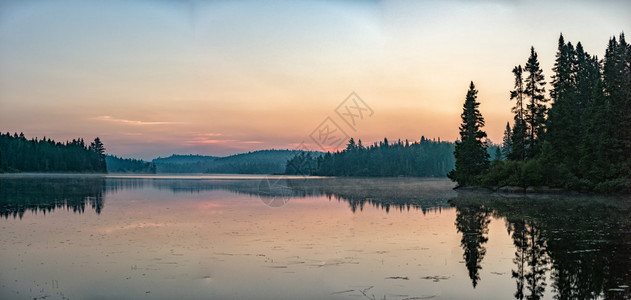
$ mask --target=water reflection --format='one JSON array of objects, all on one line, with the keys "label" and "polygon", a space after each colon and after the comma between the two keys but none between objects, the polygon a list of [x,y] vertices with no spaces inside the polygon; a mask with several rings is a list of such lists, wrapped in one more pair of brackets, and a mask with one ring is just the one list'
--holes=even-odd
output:
[{"label": "water reflection", "polygon": [[98,176],[87,176],[85,177],[29,177],[5,179],[0,179],[0,216],[7,218],[10,216],[22,218],[27,211],[47,213],[57,209],[68,209],[78,213],[83,213],[87,205],[95,210],[98,215],[103,208],[105,189],[105,178]]},{"label": "water reflection", "polygon": [[174,193],[197,193],[220,190],[262,198],[289,197],[288,201],[294,198],[325,196],[330,199],[347,202],[352,212],[362,211],[366,204],[389,211],[393,208],[401,211],[413,208],[420,210],[424,214],[430,211],[439,211],[450,206],[446,201],[456,193],[451,190],[451,183],[443,180],[427,180],[420,182],[415,179],[364,179],[359,181],[355,179],[338,179],[326,178],[305,180],[301,178],[295,179],[282,178],[278,181],[288,189],[269,190],[262,194],[258,179],[186,179],[160,178],[123,178],[95,176],[18,176],[0,178],[0,214],[6,218],[10,216],[22,218],[26,210],[34,211],[50,212],[56,209],[66,208],[78,213],[83,213],[87,204],[99,214],[103,208],[106,196],[120,191],[147,188],[170,191]]},{"label": "water reflection", "polygon": [[[355,214],[374,215],[374,209],[366,210],[367,205],[385,213],[393,211],[436,212],[447,210],[455,229],[445,229],[459,236],[453,245],[458,250],[456,262],[462,257],[464,264],[458,266],[470,283],[467,288],[482,289],[485,281],[491,281],[486,261],[499,259],[492,254],[493,247],[499,247],[489,240],[492,219],[505,221],[506,244],[512,244],[510,257],[502,265],[507,271],[503,278],[514,283],[511,294],[517,299],[539,299],[544,298],[565,299],[631,299],[631,202],[629,198],[584,196],[524,197],[506,197],[492,194],[458,193],[451,190],[452,183],[445,180],[424,180],[404,178],[374,179],[323,178],[311,179],[289,178],[281,183],[289,188],[282,193],[293,201],[310,197],[319,197],[343,203]],[[26,211],[49,213],[56,209],[66,209],[80,214],[90,207],[98,214],[103,210],[108,197],[124,191],[152,189],[173,194],[175,199],[182,195],[218,191],[226,191],[255,198],[280,196],[269,192],[262,196],[257,179],[228,179],[126,178],[94,176],[59,176],[27,177],[0,177],[0,216],[22,218]],[[372,223],[386,218],[377,214],[360,228],[341,230],[345,240],[351,238],[358,231],[365,230],[373,234]],[[413,234],[416,243],[427,244],[429,251],[438,246]],[[388,274],[390,280],[408,278],[412,282],[415,278],[406,274]],[[269,215],[283,217],[281,210],[266,210]],[[232,238],[236,238],[234,229],[226,229]],[[400,234],[406,228],[391,231],[393,235]],[[401,259],[406,263],[415,257],[407,256]],[[308,249],[313,246],[310,241],[301,247]],[[390,221],[384,221],[380,229],[384,230]],[[313,238],[321,237],[322,233],[311,233]],[[390,213],[391,218],[406,216]],[[389,255],[379,249],[378,255]],[[276,236],[269,241],[280,241]],[[418,229],[409,227],[410,232]],[[358,252],[365,249],[351,249]]]},{"label": "water reflection", "polygon": [[463,205],[457,208],[456,225],[458,232],[462,233],[461,246],[464,251],[463,256],[465,260],[465,264],[468,270],[471,281],[474,288],[476,287],[480,279],[479,272],[481,268],[481,263],[486,253],[486,249],[484,245],[488,240],[488,226],[490,222],[490,210],[482,206],[475,206]]},{"label": "water reflection", "polygon": [[513,296],[517,299],[542,299],[547,287],[546,278],[549,274],[554,299],[592,299],[602,297],[606,299],[628,299],[631,295],[629,287],[631,279],[631,202],[627,198],[605,197],[509,197],[503,197],[495,195],[463,194],[449,201],[457,210],[456,226],[462,234],[462,246],[466,263],[473,286],[480,280],[478,273],[485,251],[483,244],[487,241],[485,236],[490,212],[495,217],[505,219],[507,230],[513,241],[515,251],[511,276],[516,280],[516,290]]}]

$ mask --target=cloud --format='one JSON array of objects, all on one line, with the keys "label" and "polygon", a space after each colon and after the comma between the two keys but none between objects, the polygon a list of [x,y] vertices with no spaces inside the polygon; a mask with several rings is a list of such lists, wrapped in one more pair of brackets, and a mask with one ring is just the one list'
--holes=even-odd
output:
[{"label": "cloud", "polygon": [[196,136],[201,137],[213,137],[222,136],[222,133],[217,133],[211,132],[209,133],[199,133],[195,134]]},{"label": "cloud", "polygon": [[237,140],[229,139],[222,140],[220,139],[212,139],[194,138],[196,139],[186,141],[185,143],[188,144],[217,144],[230,143],[237,142]]},{"label": "cloud", "polygon": [[160,125],[179,124],[183,124],[183,122],[160,121],[146,121],[134,120],[120,119],[109,116],[97,116],[90,119],[94,120],[105,121],[109,122],[125,124],[134,125]]},{"label": "cloud", "polygon": [[[234,145],[235,144],[263,144],[264,142],[263,141],[249,140],[226,139],[221,139],[201,137],[200,135],[200,137],[196,137],[192,139],[188,140],[185,141],[185,144],[193,145],[208,144],[225,144],[229,143]],[[213,135],[203,135],[206,136],[217,136],[222,134],[215,134]]]}]

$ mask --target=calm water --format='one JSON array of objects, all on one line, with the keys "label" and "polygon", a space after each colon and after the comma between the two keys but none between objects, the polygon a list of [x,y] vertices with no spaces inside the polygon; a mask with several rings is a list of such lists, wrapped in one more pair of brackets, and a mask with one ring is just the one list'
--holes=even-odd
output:
[{"label": "calm water", "polygon": [[585,298],[630,299],[631,292],[631,199],[627,197],[503,197],[495,195],[454,192],[450,181],[433,179],[313,179],[245,176],[170,177],[162,176],[5,176],[0,177],[0,299],[113,299],[209,299],[580,299]]}]

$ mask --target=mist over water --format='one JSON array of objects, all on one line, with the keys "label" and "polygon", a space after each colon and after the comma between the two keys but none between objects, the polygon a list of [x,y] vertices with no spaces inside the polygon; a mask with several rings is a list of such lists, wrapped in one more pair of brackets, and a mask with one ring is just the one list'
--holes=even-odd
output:
[{"label": "mist over water", "polygon": [[[261,190],[260,185],[265,176],[102,176],[98,175],[18,176],[0,176],[0,298],[138,298],[171,299],[177,297],[191,299],[431,299],[591,298],[622,299],[631,297],[631,203],[627,197],[553,196],[523,197],[455,192],[450,181],[441,179],[397,178],[331,178],[271,177],[274,183],[286,187],[280,195]],[[287,197],[281,206],[268,206],[269,197]]]}]

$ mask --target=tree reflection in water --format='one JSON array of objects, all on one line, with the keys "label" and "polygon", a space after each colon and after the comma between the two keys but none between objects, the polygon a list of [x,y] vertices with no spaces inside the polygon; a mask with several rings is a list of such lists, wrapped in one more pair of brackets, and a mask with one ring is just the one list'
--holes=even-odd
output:
[{"label": "tree reflection in water", "polygon": [[[591,299],[595,298],[616,299],[630,299],[631,292],[628,286],[631,282],[631,200],[627,197],[569,196],[504,197],[496,195],[469,193],[462,193],[449,201],[457,210],[457,229],[464,234],[462,246],[471,279],[474,287],[479,279],[477,272],[480,268],[480,259],[484,255],[471,255],[466,253],[482,253],[482,244],[487,241],[483,237],[486,222],[481,218],[491,210],[494,217],[504,219],[515,248],[512,276],[516,281],[516,291],[514,295],[516,299],[539,299],[543,297],[546,287],[546,274],[550,273],[550,278],[554,299]],[[469,233],[479,234],[481,238],[464,238]]]},{"label": "tree reflection in water", "polygon": [[22,218],[26,211],[48,213],[56,209],[61,209],[65,208],[76,213],[84,213],[87,205],[95,210],[98,215],[103,208],[103,200],[105,192],[105,178],[101,176],[91,176],[56,176],[36,177],[4,178],[0,179],[0,215],[7,219],[9,216]]},{"label": "tree reflection in water", "polygon": [[490,222],[490,211],[483,206],[473,206],[463,205],[457,208],[456,225],[457,230],[462,234],[461,245],[464,251],[463,255],[468,272],[474,288],[476,287],[480,278],[479,271],[481,267],[480,265],[486,253],[486,249],[484,245],[488,240],[488,226]]}]

